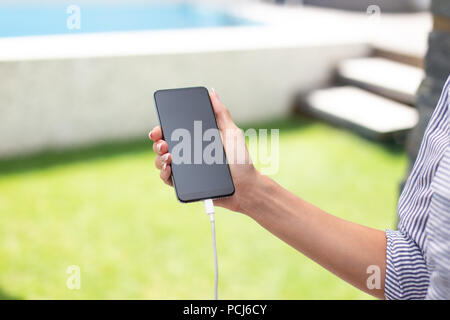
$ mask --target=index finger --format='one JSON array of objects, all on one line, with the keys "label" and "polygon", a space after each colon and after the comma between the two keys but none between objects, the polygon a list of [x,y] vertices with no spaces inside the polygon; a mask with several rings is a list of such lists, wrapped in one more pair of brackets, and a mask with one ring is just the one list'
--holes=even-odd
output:
[{"label": "index finger", "polygon": [[157,141],[162,139],[162,131],[160,126],[156,126],[151,130],[149,134],[149,138],[154,141]]}]

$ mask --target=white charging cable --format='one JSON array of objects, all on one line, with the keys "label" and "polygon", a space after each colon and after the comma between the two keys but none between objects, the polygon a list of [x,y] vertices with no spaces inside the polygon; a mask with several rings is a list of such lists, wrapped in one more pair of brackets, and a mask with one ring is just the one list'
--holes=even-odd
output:
[{"label": "white charging cable", "polygon": [[208,200],[204,200],[204,203],[206,214],[208,214],[210,219],[212,231],[212,237],[214,254],[215,274],[215,287],[214,296],[215,300],[218,300],[218,261],[216,243],[215,225],[214,214],[215,214],[214,205],[212,199],[206,199]]}]

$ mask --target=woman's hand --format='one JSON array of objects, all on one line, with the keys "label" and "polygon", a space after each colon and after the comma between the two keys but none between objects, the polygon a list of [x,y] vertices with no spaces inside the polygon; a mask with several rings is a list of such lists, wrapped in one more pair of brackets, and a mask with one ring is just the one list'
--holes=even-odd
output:
[{"label": "woman's hand", "polygon": [[[252,198],[250,195],[252,189],[256,187],[260,177],[259,173],[252,164],[248,151],[245,144],[245,139],[241,131],[236,125],[232,119],[229,111],[220,100],[216,92],[212,89],[210,96],[216,118],[231,171],[232,176],[235,187],[235,194],[228,198],[214,200],[216,205],[235,211],[246,212]],[[150,139],[154,141],[153,149],[157,154],[155,161],[156,168],[160,170],[160,177],[168,185],[173,186],[171,175],[171,164],[172,158],[168,150],[168,145],[166,141],[162,140],[162,133],[161,129],[158,125],[149,134]],[[238,158],[245,161],[237,161]]]}]

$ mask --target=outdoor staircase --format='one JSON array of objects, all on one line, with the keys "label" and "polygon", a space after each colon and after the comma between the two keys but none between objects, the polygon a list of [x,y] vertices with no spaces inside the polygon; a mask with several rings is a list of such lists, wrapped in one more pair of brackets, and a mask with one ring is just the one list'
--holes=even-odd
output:
[{"label": "outdoor staircase", "polygon": [[[418,111],[413,107],[415,100],[415,94],[424,76],[422,69],[418,67],[417,59],[400,59],[398,54],[385,55],[354,59],[342,61],[337,67],[335,80],[332,87],[316,90],[302,97],[296,108],[301,113],[332,124],[353,130],[367,137],[377,140],[403,140],[405,134],[415,126],[418,120]],[[394,55],[397,59],[388,59]]]}]

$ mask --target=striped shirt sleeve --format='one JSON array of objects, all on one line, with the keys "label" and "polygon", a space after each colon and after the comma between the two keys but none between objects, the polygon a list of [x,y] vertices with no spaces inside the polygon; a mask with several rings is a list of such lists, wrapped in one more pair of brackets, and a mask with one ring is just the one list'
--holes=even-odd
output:
[{"label": "striped shirt sleeve", "polygon": [[386,230],[386,263],[385,296],[388,299],[450,299],[450,293],[450,169],[450,76],[445,85],[440,99],[427,126],[417,159],[400,197],[398,206],[399,220],[398,231]]},{"label": "striped shirt sleeve", "polygon": [[386,254],[386,268],[385,291],[385,297],[390,300],[393,299],[424,299],[426,295],[429,282],[429,274],[423,254],[418,246],[414,242],[414,241],[405,234],[399,231],[386,230],[387,247]]},{"label": "striped shirt sleeve", "polygon": [[444,156],[440,163],[440,165],[432,184],[432,188],[434,192],[427,225],[428,237],[427,246],[428,260],[427,260],[430,271],[430,284],[426,299],[450,299],[450,147],[448,147]]}]

